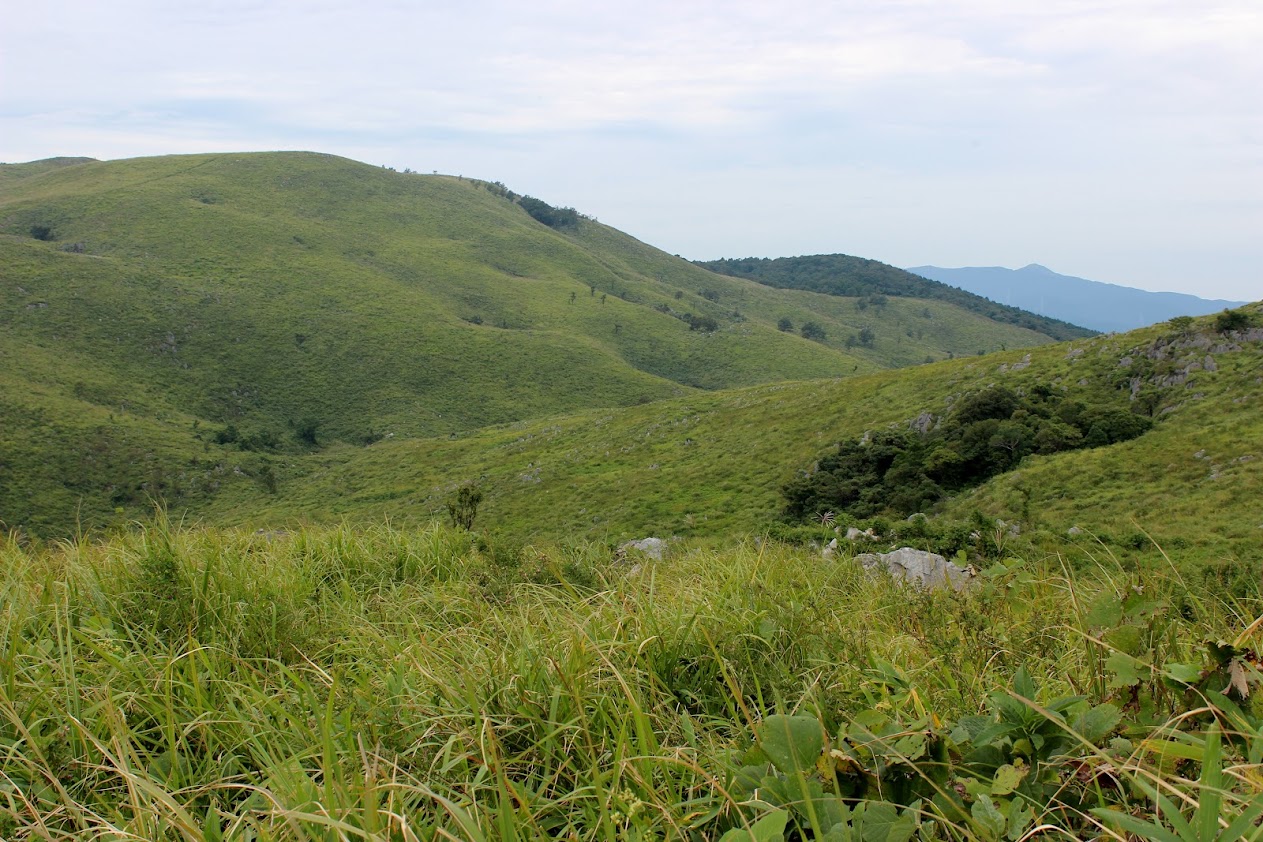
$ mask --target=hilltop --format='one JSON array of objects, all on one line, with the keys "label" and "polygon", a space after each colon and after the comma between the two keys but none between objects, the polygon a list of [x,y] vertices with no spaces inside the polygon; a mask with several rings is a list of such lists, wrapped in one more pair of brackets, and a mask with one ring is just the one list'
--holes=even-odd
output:
[{"label": "hilltop", "polygon": [[852,376],[944,358],[1045,343],[1050,337],[936,300],[899,299],[862,311],[857,299],[769,287],[707,271],[576,213],[517,196],[502,185],[461,178],[401,173],[313,152],[176,156],[104,162],[67,158],[0,167],[0,428],[1,520],[53,533],[144,511],[150,497],[196,508],[237,482],[273,488],[277,476],[321,448],[418,437],[439,438],[533,418],[639,404],[715,390],[788,380]]}]

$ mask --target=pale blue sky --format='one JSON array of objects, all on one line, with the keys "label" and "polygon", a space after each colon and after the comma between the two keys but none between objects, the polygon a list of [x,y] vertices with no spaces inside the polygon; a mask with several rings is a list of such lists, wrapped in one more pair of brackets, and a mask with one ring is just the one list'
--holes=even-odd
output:
[{"label": "pale blue sky", "polygon": [[662,249],[691,258],[845,252],[903,265],[1044,265],[1063,273],[1134,286],[1237,299],[1263,299],[1263,4],[1257,0],[1047,0],[895,0],[891,2],[483,2],[184,2],[49,2],[12,4],[0,35],[0,162],[73,154],[104,158],[227,150],[312,149],[393,167],[474,175],[586,212]]}]

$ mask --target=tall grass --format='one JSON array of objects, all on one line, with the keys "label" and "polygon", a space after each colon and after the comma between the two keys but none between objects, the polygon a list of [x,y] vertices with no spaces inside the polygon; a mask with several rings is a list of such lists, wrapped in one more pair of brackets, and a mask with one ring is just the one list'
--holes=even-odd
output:
[{"label": "tall grass", "polygon": [[[848,816],[838,830],[889,840],[902,821],[922,838],[1032,838],[1042,823],[1072,834],[1119,834],[1128,820],[1173,823],[1213,791],[1228,821],[1259,788],[1258,741],[1248,703],[1222,704],[1223,770],[1197,778],[1198,760],[1211,752],[1209,705],[1190,676],[1183,692],[1167,688],[1174,666],[1202,665],[1202,639],[1235,639],[1259,610],[1257,596],[1195,599],[1172,573],[1129,574],[1107,565],[1071,575],[1055,557],[998,564],[968,594],[920,592],[867,576],[847,559],[826,562],[807,551],[755,540],[717,551],[680,546],[664,561],[615,562],[605,546],[510,547],[448,529],[332,528],[273,534],[175,528],[163,521],[101,543],[25,548],[12,538],[0,542],[0,832],[3,838],[358,839],[716,838],[728,832],[765,840],[778,823],[785,838],[824,837],[823,816]],[[998,729],[1011,719],[1024,736],[993,735],[986,749],[1015,758],[1034,737],[1062,747],[1046,758],[1053,796],[995,784],[992,775],[1036,775],[1018,759],[1010,772],[978,772],[981,721]],[[823,740],[804,768],[782,768],[770,722],[814,723]],[[1134,685],[1121,684],[1106,662],[1124,650],[1152,669]],[[1150,606],[1131,620],[1103,609],[1140,589]],[[942,796],[906,797],[947,763]],[[904,737],[919,735],[947,753],[933,762]],[[741,774],[763,768],[764,784],[748,790]],[[1016,804],[999,822],[979,805]],[[883,836],[875,829],[888,808],[895,818]],[[1057,699],[1081,695],[1062,717]],[[996,699],[1021,699],[1012,711]]]}]

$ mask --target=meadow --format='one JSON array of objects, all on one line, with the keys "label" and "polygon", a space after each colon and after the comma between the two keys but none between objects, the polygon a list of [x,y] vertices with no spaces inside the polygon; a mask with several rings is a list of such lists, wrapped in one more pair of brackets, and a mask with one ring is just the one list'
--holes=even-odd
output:
[{"label": "meadow", "polygon": [[160,519],[93,544],[1,545],[0,836],[11,839],[977,839],[1089,838],[1257,839],[1263,738],[1255,707],[1258,580],[1235,591],[1198,588],[1172,567],[1128,568],[1106,551],[988,558],[977,585],[962,593],[921,591],[866,574],[847,557],[822,562],[818,552],[763,539],[715,545],[673,544],[666,559],[618,558],[602,543],[531,546],[442,526],[326,528],[277,533],[182,528]]}]

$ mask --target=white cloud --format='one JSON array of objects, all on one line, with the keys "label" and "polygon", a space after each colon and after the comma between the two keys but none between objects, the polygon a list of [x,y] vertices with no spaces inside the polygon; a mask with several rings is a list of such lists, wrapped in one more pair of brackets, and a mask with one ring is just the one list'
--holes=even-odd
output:
[{"label": "white cloud", "polygon": [[230,149],[312,148],[381,163],[478,174],[588,210],[659,246],[691,255],[847,250],[904,263],[953,261],[953,255],[978,255],[974,262],[1039,262],[1091,277],[1131,266],[1131,280],[1211,290],[1186,267],[1214,265],[1222,295],[1256,297],[1263,248],[1254,242],[1263,210],[1263,8],[1254,0],[1052,0],[896,0],[892,2],[664,2],[593,4],[572,0],[448,2],[203,2],[57,0],[13,7],[0,34],[0,161],[79,153],[103,157]]}]

